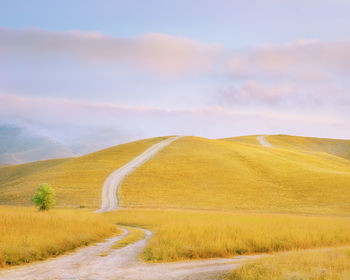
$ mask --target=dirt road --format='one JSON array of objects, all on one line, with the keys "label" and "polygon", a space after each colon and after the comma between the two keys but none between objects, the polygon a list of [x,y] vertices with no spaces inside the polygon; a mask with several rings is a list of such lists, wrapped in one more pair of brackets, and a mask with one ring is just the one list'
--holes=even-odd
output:
[{"label": "dirt road", "polygon": [[141,262],[138,257],[152,235],[150,231],[142,229],[145,233],[145,238],[124,248],[118,249],[110,249],[114,244],[129,233],[125,229],[122,235],[108,239],[104,242],[84,248],[69,254],[45,261],[19,267],[8,270],[0,271],[0,280],[7,280],[81,280],[138,280],[142,279],[149,280],[162,280],[166,279],[179,280],[187,279],[192,280],[204,280],[219,279],[219,277],[228,271],[236,268],[245,261],[251,259],[257,258],[260,256],[243,256],[234,258],[201,260],[171,263],[154,264]]},{"label": "dirt road", "polygon": [[262,146],[268,147],[272,147],[272,145],[267,141],[265,137],[267,136],[265,135],[259,135],[261,136],[257,136],[257,139]]},{"label": "dirt road", "polygon": [[138,167],[147,161],[158,153],[162,149],[174,141],[180,138],[180,136],[174,136],[158,143],[152,146],[140,155],[135,158],[109,175],[105,181],[103,186],[102,195],[102,203],[101,208],[96,212],[102,212],[114,210],[117,208],[119,203],[118,198],[118,189],[123,180],[132,172]]}]

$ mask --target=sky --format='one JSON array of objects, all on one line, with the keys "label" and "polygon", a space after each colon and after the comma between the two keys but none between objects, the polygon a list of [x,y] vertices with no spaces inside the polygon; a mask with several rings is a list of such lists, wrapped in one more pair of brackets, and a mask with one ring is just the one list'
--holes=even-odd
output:
[{"label": "sky", "polygon": [[0,1],[0,123],[20,123],[42,131],[69,145],[86,144],[88,151],[136,139],[164,135],[194,135],[211,138],[229,137],[252,134],[286,134],[336,138],[350,138],[350,28],[350,1],[328,0],[291,0],[211,1],[207,0],[93,1],[89,0],[61,1],[20,0]]}]

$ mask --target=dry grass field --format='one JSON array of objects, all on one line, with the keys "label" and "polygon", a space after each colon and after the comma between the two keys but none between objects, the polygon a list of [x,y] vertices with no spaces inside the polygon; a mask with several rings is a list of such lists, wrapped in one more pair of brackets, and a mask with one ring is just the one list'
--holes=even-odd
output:
[{"label": "dry grass field", "polygon": [[319,138],[307,137],[302,137],[286,135],[272,135],[265,138],[275,147],[287,149],[292,150],[301,151],[309,153],[326,153],[330,154],[350,160],[350,140],[332,139]]},{"label": "dry grass field", "polygon": [[132,209],[113,211],[102,214],[111,221],[124,225],[144,227],[153,231],[154,235],[145,249],[142,256],[144,260],[161,262],[166,261],[176,261],[190,259],[221,257],[227,257],[244,254],[266,253],[329,246],[350,245],[350,219],[338,217],[267,214],[242,213],[211,211]]},{"label": "dry grass field", "polygon": [[155,157],[130,174],[122,184],[120,191],[121,205],[125,207],[167,207],[200,209],[253,210],[273,212],[298,213],[310,213],[339,214],[346,215],[350,213],[350,161],[340,157],[325,153],[310,154],[293,150],[277,148],[269,148],[257,145],[234,142],[227,140],[211,140],[195,137],[183,137],[164,149]]},{"label": "dry grass field", "polygon": [[332,249],[332,250],[313,252],[302,251],[293,253],[279,254],[261,259],[247,264],[225,276],[224,280],[279,280],[283,279],[300,280],[304,279],[313,280],[345,280],[350,279],[350,249]]},{"label": "dry grass field", "polygon": [[[275,135],[277,136],[267,136],[267,140],[281,148],[267,148],[257,144],[256,136],[248,136],[216,140],[194,137],[183,137],[170,145],[127,177],[119,191],[121,207],[150,207],[233,210],[247,210],[290,213],[333,214],[348,215],[350,211],[348,200],[350,196],[350,161],[345,159],[348,141]],[[81,206],[95,208],[99,207],[103,182],[109,174],[163,138],[153,138],[117,146],[78,158],[51,160],[0,168],[0,204],[31,205],[30,199],[39,183],[49,182],[57,193],[57,206]],[[335,147],[332,151],[329,146]]]},{"label": "dry grass field", "polygon": [[[262,147],[254,136],[250,136],[213,140],[196,137],[183,137],[162,150],[153,158],[138,168],[125,179],[119,191],[121,205],[124,209],[99,215],[80,209],[59,209],[45,213],[12,206],[0,206],[0,265],[23,263],[49,257],[116,233],[115,224],[130,226],[130,235],[116,244],[114,248],[120,248],[143,238],[143,232],[131,227],[136,226],[150,229],[154,234],[142,254],[144,261],[159,262],[265,253],[333,246],[350,245],[350,162],[348,158],[348,141],[275,135],[265,137],[274,148]],[[0,204],[21,205],[30,205],[32,196],[39,183],[49,182],[56,192],[58,206],[84,206],[94,208],[99,207],[103,182],[110,173],[165,137],[158,137],[117,146],[81,157],[37,162],[0,168]],[[348,251],[336,251],[327,264],[327,256],[320,252],[310,255],[300,252],[291,255],[289,262],[284,256],[279,259],[271,257],[244,266],[239,270],[227,276],[231,279],[286,279],[295,273],[303,276],[295,279],[341,279],[338,275],[347,275]],[[324,278],[320,277],[323,267],[329,274]]]},{"label": "dry grass field", "polygon": [[239,143],[251,144],[261,146],[257,138],[258,135],[250,135],[246,136],[242,136],[227,138],[219,139],[221,140],[228,141],[232,142]]},{"label": "dry grass field", "polygon": [[[286,149],[300,152],[316,154],[319,153],[326,153],[340,157],[350,160],[350,140],[336,139],[323,138],[309,137],[296,136],[288,135],[268,135],[264,137],[273,147]],[[248,144],[261,145],[257,139],[257,135],[253,135],[249,136],[245,136],[220,139],[223,140],[233,142],[244,143]]]},{"label": "dry grass field", "polygon": [[0,206],[0,267],[25,263],[37,260],[42,260],[48,257],[56,256],[70,250],[101,240],[114,234],[120,233],[116,226],[107,220],[103,216],[84,210],[77,210],[62,209],[47,211],[38,211],[36,208],[28,207]]},{"label": "dry grass field", "polygon": [[110,173],[121,166],[125,164],[152,145],[167,137],[160,137],[158,138],[147,139],[117,146],[76,158],[41,161],[25,164],[5,167],[0,169],[0,204],[25,205],[32,205],[31,198],[40,183],[50,183],[57,194],[57,206],[70,206],[99,207],[101,202],[101,195],[103,182]]}]

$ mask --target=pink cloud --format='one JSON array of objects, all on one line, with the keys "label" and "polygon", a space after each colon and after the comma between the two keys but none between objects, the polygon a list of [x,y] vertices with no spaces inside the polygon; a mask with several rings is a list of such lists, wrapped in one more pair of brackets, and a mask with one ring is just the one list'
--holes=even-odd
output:
[{"label": "pink cloud", "polygon": [[[268,45],[238,52],[228,50],[217,44],[204,44],[187,38],[151,33],[134,38],[119,38],[106,36],[97,32],[52,32],[36,29],[19,30],[0,28],[0,54],[4,59],[2,80],[9,87],[3,87],[3,91],[12,91],[18,95],[0,95],[0,117],[29,119],[42,124],[71,126],[75,124],[86,127],[95,126],[116,127],[123,130],[134,130],[129,134],[147,136],[173,134],[182,134],[220,137],[244,134],[269,133],[290,133],[314,136],[350,136],[348,130],[350,99],[350,85],[348,79],[350,72],[350,41],[336,42],[323,42],[312,40],[298,41],[278,46]],[[129,106],[59,98],[63,95],[94,100],[117,100],[126,104],[152,104],[148,106]],[[180,77],[184,79],[156,79],[149,84],[148,72],[158,76]],[[91,72],[81,76],[79,81],[73,76],[77,72],[86,70],[84,66],[91,66]],[[56,99],[21,97],[20,93],[29,95],[56,96]],[[53,62],[66,59],[57,71]],[[67,67],[76,61],[79,65],[70,72]],[[195,75],[206,73],[200,77],[182,77],[182,75]],[[53,72],[44,81],[46,69]],[[111,72],[99,73],[109,67],[114,68]],[[72,80],[84,86],[75,88]],[[169,110],[161,106],[170,106],[179,110]],[[32,77],[30,72],[32,68],[38,71]],[[89,90],[90,80],[97,80]],[[11,73],[6,67],[10,67],[16,65]],[[36,83],[47,85],[35,87]],[[67,70],[69,74],[59,76]],[[102,98],[103,91],[109,91]],[[160,107],[151,107],[156,103]],[[105,86],[106,81],[113,81]]]},{"label": "pink cloud", "polygon": [[162,75],[183,75],[195,72],[210,71],[217,58],[223,48],[217,44],[203,44],[194,40],[182,37],[177,37],[156,33],[150,33],[134,38],[125,38],[109,37],[97,32],[81,32],[77,31],[65,32],[51,32],[38,29],[14,29],[0,28],[0,55],[13,54],[23,56],[36,57],[38,60],[43,59],[50,59],[60,57],[67,57],[72,60],[78,60],[85,64],[98,63],[103,63],[115,67],[128,66]]},{"label": "pink cloud", "polygon": [[253,80],[246,80],[242,85],[236,86],[227,87],[221,90],[217,95],[220,104],[224,106],[239,105],[246,104],[244,105],[264,104],[281,105],[286,99],[290,98],[295,95],[295,89],[291,86],[287,84],[279,84],[265,85],[257,81]]},{"label": "pink cloud", "polygon": [[243,76],[249,76],[250,78],[261,77],[276,79],[293,79],[311,81],[321,81],[326,79],[330,79],[333,75],[350,75],[350,41],[324,42],[313,40],[298,41],[277,46],[272,45],[268,45],[253,49],[239,52],[234,52],[231,57],[227,65],[227,69],[232,75]]}]

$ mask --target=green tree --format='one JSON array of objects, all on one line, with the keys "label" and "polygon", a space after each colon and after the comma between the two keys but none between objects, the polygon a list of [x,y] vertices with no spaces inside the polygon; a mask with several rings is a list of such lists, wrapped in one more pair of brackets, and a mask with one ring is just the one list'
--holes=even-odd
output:
[{"label": "green tree", "polygon": [[44,183],[40,184],[37,190],[32,199],[32,200],[35,204],[35,205],[39,207],[39,210],[47,210],[51,208],[55,205],[56,201],[55,200],[55,194],[53,190],[50,185],[51,184]]}]

